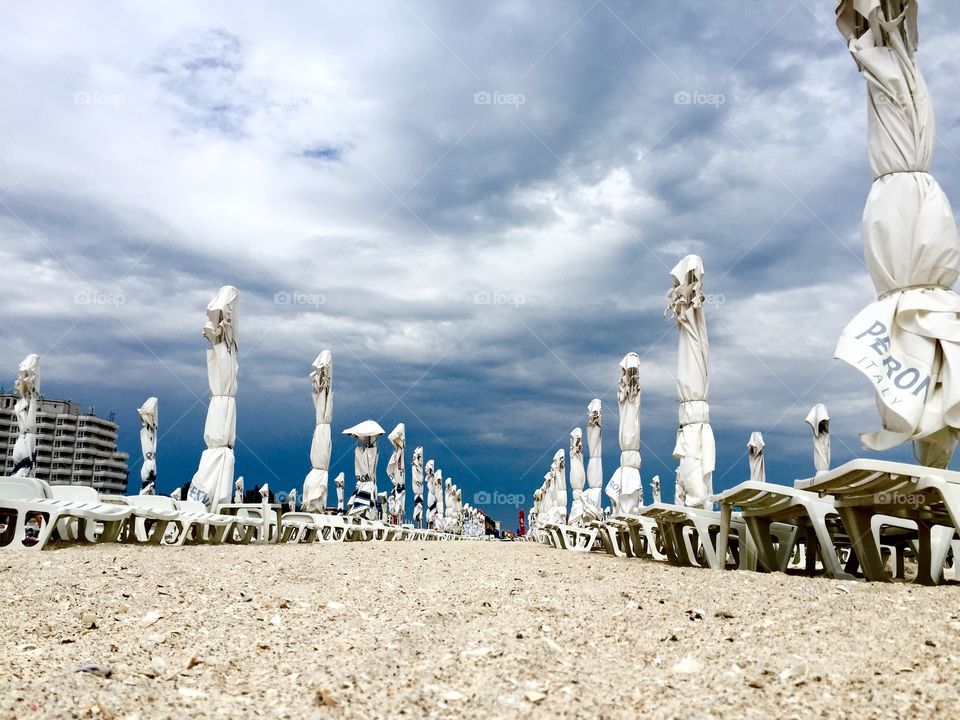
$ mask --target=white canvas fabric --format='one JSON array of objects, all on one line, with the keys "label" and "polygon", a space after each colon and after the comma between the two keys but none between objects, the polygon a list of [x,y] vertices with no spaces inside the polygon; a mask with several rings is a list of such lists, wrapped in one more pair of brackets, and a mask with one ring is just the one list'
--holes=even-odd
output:
[{"label": "white canvas fabric", "polygon": [[304,480],[302,503],[304,510],[308,512],[323,512],[327,503],[329,465],[332,449],[332,439],[331,426],[333,405],[332,394],[332,353],[328,350],[323,350],[314,361],[310,375],[312,390],[312,399],[315,409],[315,427],[311,443],[310,453],[311,469]]},{"label": "white canvas fabric", "polygon": [[583,448],[582,429],[578,427],[570,432],[569,479],[572,497],[569,524],[574,525],[582,525],[584,513],[582,499],[586,478],[583,456]]},{"label": "white canvas fabric", "polygon": [[810,411],[804,420],[811,428],[813,434],[814,456],[814,463],[817,476],[830,470],[831,450],[829,426],[830,419],[826,407],[822,404],[816,404]]},{"label": "white canvas fabric", "polygon": [[241,476],[236,479],[234,487],[234,491],[233,500],[235,504],[239,504],[243,503],[244,487],[243,481],[243,477]]},{"label": "white canvas fabric", "polygon": [[427,499],[426,517],[425,517],[427,528],[434,528],[438,513],[438,495],[436,487],[434,464],[434,460],[430,459],[426,464],[424,470]]},{"label": "white canvas fabric", "polygon": [[678,461],[676,503],[690,507],[709,508],[712,491],[712,474],[715,468],[716,454],[714,435],[709,420],[709,407],[707,401],[709,380],[708,369],[709,346],[703,305],[705,300],[702,288],[703,264],[700,256],[688,255],[671,270],[673,285],[667,296],[668,301],[667,316],[675,319],[679,332],[677,389],[680,402],[679,415],[679,428],[673,455]]},{"label": "white canvas fabric", "polygon": [[655,475],[652,479],[651,483],[652,487],[652,502],[655,504],[662,502],[661,483],[659,475]]},{"label": "white canvas fabric", "polygon": [[337,499],[337,511],[342,514],[344,511],[344,497],[345,477],[343,471],[335,477],[334,482]]},{"label": "white canvas fabric", "polygon": [[157,459],[158,401],[157,397],[149,397],[138,410],[141,423],[140,439],[143,461],[140,472],[141,480],[140,494],[155,494],[157,474]]},{"label": "white canvas fabric", "polygon": [[841,336],[835,354],[865,375],[873,383],[882,428],[860,436],[865,447],[883,451],[910,440],[917,442],[917,456],[922,464],[946,468],[960,436],[960,297],[952,290],[960,273],[960,241],[950,203],[930,171],[935,138],[934,111],[922,76],[913,58],[917,45],[917,3],[913,0],[845,0],[837,9],[838,25],[866,82],[868,101],[868,146],[873,179],[862,220],[865,259],[878,296],[848,324]]},{"label": "white canvas fabric", "polygon": [[463,524],[463,512],[462,493],[461,489],[455,486],[455,514],[454,512],[455,527],[454,531],[458,534],[462,534]]},{"label": "white canvas fabric", "polygon": [[541,487],[534,492],[534,501],[529,513],[529,523],[531,530],[539,528],[541,524],[539,515],[540,513],[540,508],[543,495],[543,488]]},{"label": "white canvas fabric", "polygon": [[219,504],[229,502],[234,480],[234,446],[236,438],[236,403],[238,364],[238,316],[239,290],[229,285],[221,288],[207,307],[207,321],[203,329],[203,335],[211,345],[206,351],[209,389],[211,394],[204,431],[204,437],[207,447],[201,456],[198,469],[191,482],[188,499],[202,502],[211,510]]},{"label": "white canvas fabric", "polygon": [[297,508],[297,492],[295,488],[291,489],[288,495],[288,499],[290,512],[296,512]]},{"label": "white canvas fabric", "polygon": [[385,432],[379,424],[372,420],[368,420],[344,431],[343,434],[353,437],[357,442],[355,453],[355,473],[356,481],[355,490],[348,503],[347,514],[363,517],[373,520],[377,518],[377,480],[376,475],[378,460],[377,441]]},{"label": "white canvas fabric", "polygon": [[411,466],[411,477],[414,496],[413,523],[416,528],[423,528],[424,512],[424,503],[423,492],[424,486],[423,475],[424,471],[423,462],[423,447],[416,447],[413,452]]},{"label": "white canvas fabric", "polygon": [[551,468],[553,487],[553,513],[551,521],[557,524],[567,524],[567,506],[568,498],[567,487],[565,450],[559,449],[555,454]]},{"label": "white canvas fabric", "polygon": [[177,488],[172,492],[170,493],[170,497],[175,500],[180,500],[181,498],[182,492],[182,488]]},{"label": "white canvas fabric", "polygon": [[593,399],[587,407],[587,439],[589,455],[586,471],[587,488],[582,495],[583,515],[585,522],[601,519],[603,514],[601,496],[603,481],[602,458],[602,408],[600,399]]},{"label": "white canvas fabric", "polygon": [[762,483],[766,482],[764,455],[764,442],[761,432],[753,432],[748,442],[748,456],[750,472],[749,481]]},{"label": "white canvas fabric", "polygon": [[636,514],[643,503],[640,470],[641,461],[640,450],[640,419],[641,393],[639,379],[639,356],[631,351],[621,360],[618,393],[619,417],[619,440],[621,452],[620,465],[608,486],[607,494],[610,498],[615,514]]},{"label": "white canvas fabric", "polygon": [[13,388],[18,398],[14,408],[18,423],[18,434],[13,451],[13,476],[32,477],[36,466],[36,448],[37,414],[40,395],[40,381],[39,354],[30,354],[18,365],[18,375]]},{"label": "white canvas fabric", "polygon": [[456,510],[456,490],[452,482],[451,478],[447,477],[445,481],[444,486],[444,509],[443,513],[444,527],[448,530],[451,528]]},{"label": "white canvas fabric", "polygon": [[399,423],[391,432],[388,437],[393,447],[392,453],[387,466],[387,474],[392,483],[392,490],[388,500],[388,507],[391,522],[395,524],[405,524],[405,492],[406,488],[405,443],[405,423]]},{"label": "white canvas fabric", "polygon": [[441,529],[443,522],[445,506],[444,483],[442,469],[437,468],[434,472],[433,477],[434,498],[436,504],[433,528],[437,529]]}]

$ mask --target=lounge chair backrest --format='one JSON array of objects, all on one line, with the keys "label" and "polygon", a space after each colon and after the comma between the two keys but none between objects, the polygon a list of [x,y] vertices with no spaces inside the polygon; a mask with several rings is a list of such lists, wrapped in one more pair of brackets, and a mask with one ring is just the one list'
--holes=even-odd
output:
[{"label": "lounge chair backrest", "polygon": [[173,499],[166,496],[158,495],[137,495],[135,496],[127,496],[125,499],[128,504],[135,507],[164,510],[177,510],[176,502]]},{"label": "lounge chair backrest", "polygon": [[99,496],[94,488],[87,486],[71,485],[51,486],[52,497],[56,499],[95,503],[100,504]]},{"label": "lounge chair backrest", "polygon": [[50,486],[36,478],[16,476],[17,477],[4,477],[0,478],[0,484],[15,484],[28,489],[32,494],[28,497],[31,499],[40,499],[52,497],[48,492]]},{"label": "lounge chair backrest", "polygon": [[182,500],[177,502],[178,508],[183,511],[198,513],[207,513],[208,511],[205,504],[199,501],[193,500]]},{"label": "lounge chair backrest", "polygon": [[28,485],[16,482],[8,482],[5,477],[0,483],[0,500],[35,500],[39,499],[35,490]]}]

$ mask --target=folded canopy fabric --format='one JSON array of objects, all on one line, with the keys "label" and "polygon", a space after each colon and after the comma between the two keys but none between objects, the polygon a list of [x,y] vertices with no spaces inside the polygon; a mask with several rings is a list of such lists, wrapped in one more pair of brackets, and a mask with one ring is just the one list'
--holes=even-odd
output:
[{"label": "folded canopy fabric", "polygon": [[438,513],[438,495],[435,480],[434,460],[430,458],[425,465],[424,473],[427,497],[426,522],[427,527],[434,528]]},{"label": "folded canopy fabric", "polygon": [[206,352],[210,398],[204,431],[207,449],[202,453],[198,469],[193,478],[188,493],[188,499],[203,502],[211,511],[219,504],[229,502],[234,478],[234,446],[236,439],[236,402],[238,366],[238,316],[239,290],[229,285],[221,288],[207,307],[207,321],[201,334],[211,343]]},{"label": "folded canopy fabric", "polygon": [[764,448],[765,446],[761,432],[753,432],[748,442],[748,456],[750,472],[749,481],[762,483],[766,482],[764,455]]},{"label": "folded canopy fabric", "polygon": [[814,454],[814,463],[817,475],[827,472],[830,468],[831,456],[831,448],[829,426],[830,419],[826,407],[822,404],[816,404],[810,411],[804,420],[811,428],[813,434]]},{"label": "folded canopy fabric", "polygon": [[578,427],[570,432],[569,479],[572,497],[569,519],[569,525],[582,525],[584,516],[582,499],[586,478],[583,457],[582,429]]},{"label": "folded canopy fabric", "polygon": [[141,481],[140,494],[155,494],[157,474],[157,457],[158,401],[157,397],[149,397],[138,410],[141,423],[140,440],[143,460],[140,473]]},{"label": "folded canopy fabric", "polygon": [[372,420],[367,420],[342,432],[358,441],[355,451],[355,473],[356,483],[354,493],[349,500],[347,514],[373,519],[377,519],[377,480],[376,475],[378,460],[377,441],[385,432],[379,424]]},{"label": "folded canopy fabric", "polygon": [[668,303],[666,315],[675,319],[679,332],[677,390],[680,403],[679,412],[679,426],[673,456],[680,461],[677,474],[676,503],[690,507],[709,508],[712,491],[712,474],[715,469],[716,455],[714,435],[709,420],[709,407],[707,401],[709,382],[708,363],[709,347],[704,310],[704,296],[702,286],[704,271],[701,257],[689,254],[671,270],[673,285],[667,295]]},{"label": "folded canopy fabric", "polygon": [[345,476],[343,472],[341,472],[335,477],[334,482],[337,499],[337,512],[344,513],[344,498]]},{"label": "folded canopy fabric", "polygon": [[29,354],[19,365],[17,378],[14,385],[14,390],[18,397],[14,410],[18,423],[18,434],[13,451],[14,468],[12,473],[16,476],[33,476],[36,465],[36,447],[37,415],[40,392],[39,354]]},{"label": "folded canopy fabric", "polygon": [[423,447],[416,447],[413,452],[411,466],[411,473],[412,487],[414,494],[413,525],[418,528],[423,528],[424,508],[423,491],[424,482]]},{"label": "folded canopy fabric", "polygon": [[589,404],[587,410],[587,437],[589,456],[586,470],[587,488],[582,495],[583,515],[585,522],[601,519],[603,514],[601,496],[603,481],[602,458],[602,408],[600,399],[593,399]]},{"label": "folded canopy fabric", "polygon": [[568,499],[566,473],[565,450],[559,449],[553,458],[551,470],[551,477],[553,485],[553,502],[551,522],[558,524],[567,524],[567,503]]},{"label": "folded canopy fabric", "polygon": [[866,82],[868,101],[868,149],[874,179],[862,219],[865,260],[879,298],[861,311],[842,332],[835,355],[863,373],[873,383],[882,428],[860,436],[867,449],[885,450],[912,439],[917,445],[917,457],[924,466],[946,467],[955,450],[960,430],[960,297],[952,290],[960,273],[960,241],[950,203],[935,179],[929,173],[935,140],[935,120],[926,85],[913,57],[918,45],[916,0],[854,0],[841,3],[837,10],[838,26]]},{"label": "folded canopy fabric", "polygon": [[388,504],[391,522],[402,525],[405,521],[405,477],[406,473],[404,456],[405,450],[405,423],[399,423],[391,432],[388,437],[392,445],[393,449],[387,465],[387,474],[392,483],[392,491],[389,497]]},{"label": "folded canopy fabric", "polygon": [[621,360],[618,393],[619,417],[619,440],[621,452],[620,465],[608,485],[607,494],[611,500],[614,514],[635,514],[643,503],[639,468],[641,464],[640,447],[640,413],[641,393],[639,379],[639,356],[631,351]]},{"label": "folded canopy fabric", "polygon": [[310,451],[311,469],[304,480],[303,487],[302,506],[306,512],[323,512],[327,502],[329,465],[332,448],[332,439],[331,426],[333,405],[332,396],[332,353],[328,350],[323,350],[314,361],[310,376],[312,387],[312,399],[315,409],[315,425]]}]

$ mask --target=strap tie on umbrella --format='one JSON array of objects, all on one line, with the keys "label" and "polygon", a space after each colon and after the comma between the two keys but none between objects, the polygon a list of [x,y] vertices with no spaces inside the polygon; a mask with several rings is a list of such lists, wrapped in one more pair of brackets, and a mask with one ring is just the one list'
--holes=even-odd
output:
[{"label": "strap tie on umbrella", "polygon": [[881,301],[895,294],[915,290],[940,289],[949,290],[950,288],[935,284],[916,284],[893,289],[879,295],[877,300]]},{"label": "strap tie on umbrella", "polygon": [[880,175],[875,178],[874,183],[885,177],[890,176],[904,174],[918,174],[929,175],[929,172],[926,170],[917,169],[915,170],[899,170],[887,172]]}]

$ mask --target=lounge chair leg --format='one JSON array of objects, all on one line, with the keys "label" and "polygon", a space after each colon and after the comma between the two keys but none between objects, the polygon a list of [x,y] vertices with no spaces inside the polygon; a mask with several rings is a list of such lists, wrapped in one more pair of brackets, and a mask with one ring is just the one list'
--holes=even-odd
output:
[{"label": "lounge chair leg", "polygon": [[720,526],[717,544],[717,555],[724,559],[723,563],[719,564],[718,569],[725,569],[728,545],[732,519],[732,505],[726,504],[722,504],[720,510]]},{"label": "lounge chair leg", "polygon": [[[833,579],[853,579],[853,575],[845,571],[840,562],[834,542],[826,523],[827,511],[814,505],[807,505],[806,509],[811,522],[811,527],[808,531],[807,564],[809,573],[814,575],[816,558],[818,551],[826,574]],[[810,538],[811,533],[814,539]]]},{"label": "lounge chair leg", "polygon": [[773,545],[770,529],[772,522],[769,518],[748,517],[744,519],[759,556],[760,563],[767,572],[774,572],[780,569],[776,551]]},{"label": "lounge chair leg", "polygon": [[854,551],[865,576],[869,581],[880,582],[888,580],[885,570],[885,566],[879,548],[874,540],[871,524],[871,511],[850,507],[840,507],[838,509],[852,545]]}]

